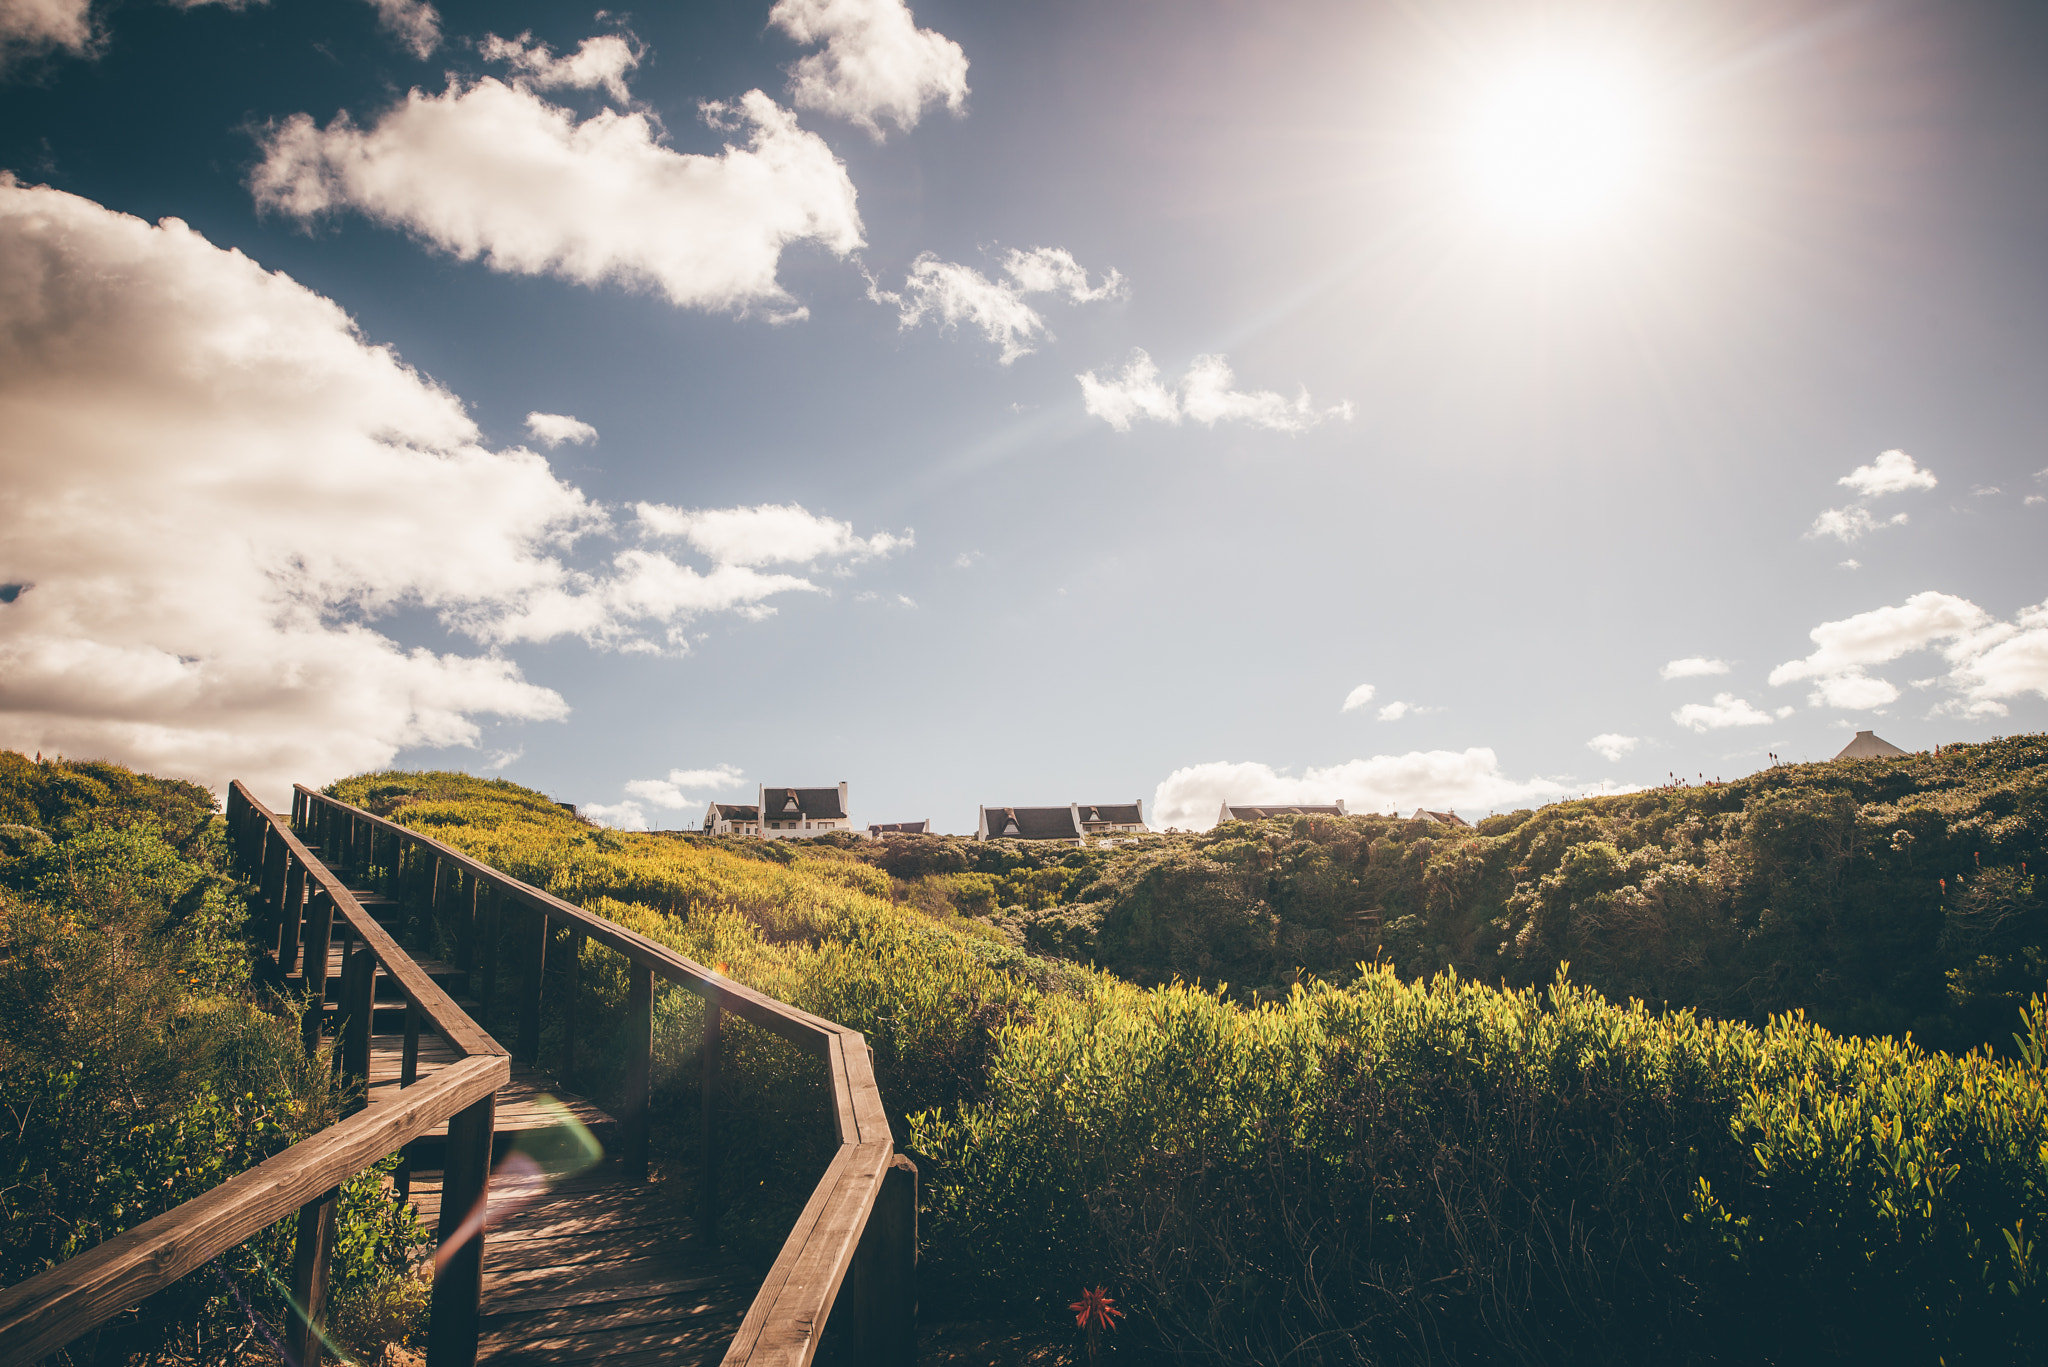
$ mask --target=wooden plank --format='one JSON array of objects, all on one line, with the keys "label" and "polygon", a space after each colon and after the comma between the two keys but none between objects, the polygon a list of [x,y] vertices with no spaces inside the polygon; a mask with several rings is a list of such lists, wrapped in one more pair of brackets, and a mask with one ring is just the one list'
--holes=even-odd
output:
[{"label": "wooden plank", "polygon": [[268,1227],[482,1096],[493,1095],[509,1073],[509,1061],[500,1055],[466,1058],[407,1091],[405,1102],[361,1112],[274,1156],[172,1210],[0,1292],[0,1362],[28,1362],[49,1355],[119,1311],[164,1288],[223,1251]]},{"label": "wooden plank", "polygon": [[336,1211],[340,1192],[337,1186],[299,1210],[295,1233],[292,1279],[292,1298],[298,1310],[286,1327],[285,1344],[290,1359],[302,1367],[320,1367],[330,1278],[329,1267],[334,1241]]},{"label": "wooden plank", "polygon": [[480,1305],[486,1234],[481,1221],[472,1225],[467,1216],[475,1206],[487,1204],[492,1147],[494,1096],[483,1097],[451,1117],[448,1163],[443,1182],[443,1203],[437,1224],[437,1246],[428,1327],[428,1354],[437,1367],[471,1367],[477,1358],[480,1327]]},{"label": "wooden plank", "polygon": [[724,1360],[731,1367],[740,1367],[748,1361],[777,1308],[777,1302],[788,1287],[805,1244],[820,1230],[822,1219],[843,1175],[852,1166],[856,1149],[845,1145],[837,1151],[798,1218],[763,1283]]}]

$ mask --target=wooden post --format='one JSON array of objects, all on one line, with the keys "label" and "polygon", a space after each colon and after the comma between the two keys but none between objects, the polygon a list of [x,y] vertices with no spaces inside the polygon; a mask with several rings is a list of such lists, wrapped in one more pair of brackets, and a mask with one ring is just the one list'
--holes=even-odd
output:
[{"label": "wooden post", "polygon": [[240,789],[231,783],[228,789],[224,804],[224,818],[230,838],[239,853],[243,817],[246,806],[246,802]]},{"label": "wooden post", "polygon": [[698,1208],[699,1232],[707,1242],[714,1245],[721,1204],[720,1180],[721,1138],[719,1122],[719,1104],[722,1043],[722,1008],[715,997],[706,997],[704,1009],[704,1024],[701,1044],[700,1177]]},{"label": "wooden post", "polygon": [[495,1096],[486,1096],[450,1118],[438,1236],[441,1248],[433,1281],[428,1336],[428,1359],[437,1367],[473,1367],[477,1356],[484,1243],[484,1232],[480,1222],[458,1247],[448,1247],[473,1213],[482,1210],[487,1199],[494,1121]]},{"label": "wooden post", "polygon": [[[406,1002],[405,1021],[399,1085],[401,1090],[412,1086],[417,1081],[420,1013],[417,1001],[408,995]],[[412,1173],[412,1145],[408,1144],[401,1152],[401,1160],[394,1173],[394,1184],[400,1201],[408,1200]]]},{"label": "wooden post", "polygon": [[477,998],[486,1026],[491,1015],[496,991],[497,949],[501,898],[493,887],[484,884],[479,909],[478,943],[476,949],[478,979]]},{"label": "wooden post", "polygon": [[917,1174],[913,1161],[898,1153],[887,1168],[830,1321],[834,1338],[845,1346],[844,1360],[877,1367],[913,1367],[916,1352]]},{"label": "wooden post", "polygon": [[364,944],[349,955],[344,968],[341,1008],[347,1014],[342,1033],[342,1065],[344,1076],[364,1089],[362,1104],[367,1105],[376,960],[368,945]]},{"label": "wooden post", "polygon": [[277,973],[280,979],[289,976],[296,968],[302,933],[307,869],[295,859],[290,864],[276,944]]},{"label": "wooden post", "polygon": [[565,1005],[563,1011],[564,1041],[561,1079],[565,1087],[572,1087],[576,1070],[577,1019],[580,1005],[580,966],[587,935],[580,927],[572,930],[566,973]]},{"label": "wooden post", "polygon": [[476,965],[476,945],[481,881],[474,876],[457,871],[456,877],[467,881],[467,894],[458,886],[455,902],[457,913],[455,940],[456,967],[466,972],[472,971]]},{"label": "wooden post", "polygon": [[335,905],[325,888],[317,888],[314,895],[303,948],[303,980],[308,996],[302,1027],[306,1052],[310,1055],[317,1053],[321,1037],[326,987],[327,967]]},{"label": "wooden post", "polygon": [[519,1045],[516,1054],[538,1067],[540,1047],[542,988],[550,920],[544,911],[533,907],[528,912],[530,920],[524,929],[522,959],[524,968],[518,1030]]},{"label": "wooden post", "polygon": [[287,847],[281,835],[265,819],[263,826],[265,836],[258,890],[258,903],[265,917],[282,916],[287,868]]},{"label": "wooden post", "polygon": [[430,873],[426,916],[429,932],[426,938],[427,948],[435,948],[442,929],[448,898],[445,893],[447,867],[438,854],[426,856]]},{"label": "wooden post", "polygon": [[625,1141],[622,1174],[628,1182],[646,1182],[648,1174],[652,1032],[653,968],[632,961],[627,969],[629,990],[626,1029],[626,1072],[624,1082],[624,1115],[622,1119]]},{"label": "wooden post", "polygon": [[323,1357],[320,1329],[324,1324],[329,1280],[329,1265],[334,1242],[336,1208],[340,1192],[337,1186],[298,1211],[292,1275],[292,1297],[298,1310],[287,1326],[285,1345],[289,1359],[303,1367],[319,1367]]}]

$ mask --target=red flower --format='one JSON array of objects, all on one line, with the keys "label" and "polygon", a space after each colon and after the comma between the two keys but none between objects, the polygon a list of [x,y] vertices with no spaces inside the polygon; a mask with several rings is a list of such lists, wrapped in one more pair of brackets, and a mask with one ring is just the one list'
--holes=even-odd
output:
[{"label": "red flower", "polygon": [[1099,1287],[1092,1290],[1084,1289],[1080,1300],[1070,1305],[1069,1309],[1077,1312],[1077,1326],[1089,1331],[1091,1336],[1104,1328],[1115,1329],[1114,1319],[1123,1318],[1125,1312],[1116,1309],[1114,1300],[1106,1294],[1106,1287]]}]

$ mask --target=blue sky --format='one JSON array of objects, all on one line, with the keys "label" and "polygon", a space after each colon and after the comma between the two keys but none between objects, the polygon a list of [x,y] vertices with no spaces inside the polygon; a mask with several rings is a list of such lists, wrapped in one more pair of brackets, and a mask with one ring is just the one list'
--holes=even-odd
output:
[{"label": "blue sky", "polygon": [[976,805],[1143,799],[1161,824],[1206,824],[1220,799],[1488,809],[1831,754],[1863,727],[1912,749],[2048,723],[2048,286],[2038,245],[2048,238],[2048,22],[2026,6],[1981,4],[957,4],[806,0],[603,13],[560,6],[346,0],[242,5],[13,0],[0,22],[0,420],[0,583],[24,586],[0,606],[0,743],[281,789],[387,763],[500,772],[627,825],[686,826],[759,783],[851,783],[855,818],[972,830]]}]

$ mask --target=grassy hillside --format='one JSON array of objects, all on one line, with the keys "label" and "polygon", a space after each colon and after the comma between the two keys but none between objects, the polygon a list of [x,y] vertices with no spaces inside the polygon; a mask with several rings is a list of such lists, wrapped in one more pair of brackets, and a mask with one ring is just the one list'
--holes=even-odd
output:
[{"label": "grassy hillside", "polygon": [[1360,962],[1381,959],[1410,980],[1445,970],[1504,986],[1544,985],[1568,961],[1573,978],[1609,995],[1757,1022],[1792,1009],[1841,1032],[1906,1034],[1945,1048],[2008,1043],[2014,1013],[2048,978],[2048,736],[2026,736],[1902,758],[1781,766],[1735,782],[1574,801],[1488,818],[1472,831],[1390,818],[1300,818],[1224,824],[1200,836],[1155,837],[1111,851],[934,838],[870,847],[865,856],[896,875],[898,898],[977,913],[1033,951],[1095,963],[1137,983],[1189,980],[1281,993],[1305,971],[1327,981],[1350,982]]},{"label": "grassy hillside", "polygon": [[[1793,1015],[1758,1026],[1616,1004],[1573,981],[1506,990],[1447,973],[1413,982],[1386,965],[1251,1001],[1181,984],[1147,987],[1018,949],[1056,929],[1169,972],[1173,953],[1256,956],[1265,934],[1360,907],[1447,928],[1468,919],[1485,871],[1498,862],[1574,917],[1609,888],[1582,868],[1665,818],[1659,850],[1712,846],[1699,868],[1778,851],[1779,862],[1730,880],[1728,888],[1830,887],[1789,854],[1787,810],[1829,810],[1838,787],[1639,795],[1636,807],[1565,805],[1458,836],[1369,821],[1239,828],[1106,851],[1054,851],[952,842],[745,842],[602,831],[516,786],[447,774],[382,774],[338,783],[333,791],[435,834],[790,1001],[868,1032],[888,1104],[926,1172],[924,1301],[929,1314],[1000,1314],[1055,1326],[1078,1288],[1107,1281],[1134,1311],[1129,1340],[1242,1362],[1607,1362],[2022,1361],[2035,1352],[2048,1294],[2048,1004],[2007,1018],[2011,1056],[1935,1054],[1891,1038],[1847,1039]],[[815,1065],[757,1032],[733,1026],[726,1117],[742,1244],[772,1250],[821,1167],[823,1134]],[[658,1001],[658,1113],[668,1174],[686,1186],[696,1123],[694,1000],[673,992]],[[2038,811],[2026,766],[2004,757],[1976,783],[1934,788],[1942,832],[1994,811]],[[613,955],[587,948],[579,1040],[601,1047],[623,1018],[625,988]],[[1200,929],[1204,916],[1252,922],[1242,942]],[[1935,820],[1898,808],[1934,844]],[[1518,943],[1534,908],[1493,943]]]}]

